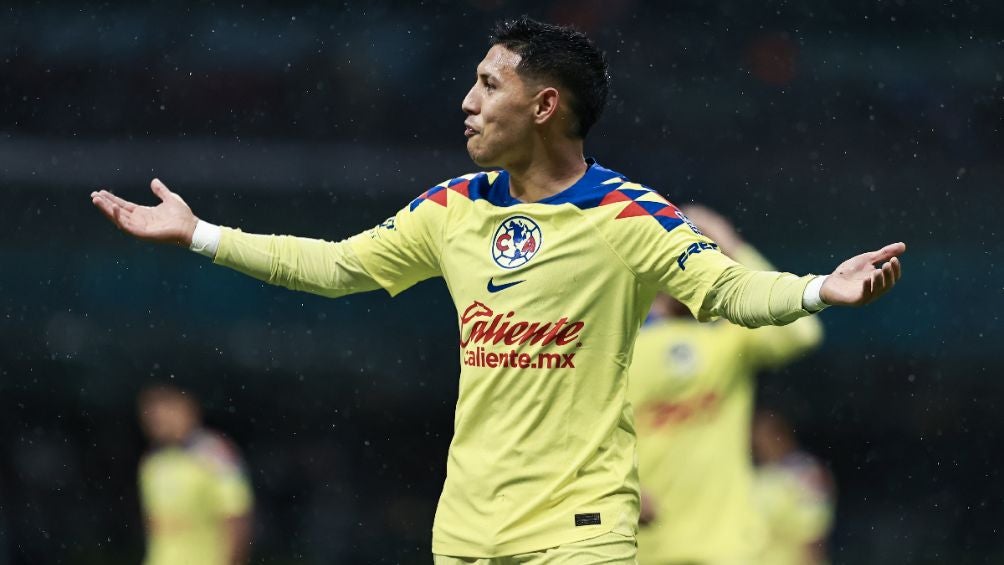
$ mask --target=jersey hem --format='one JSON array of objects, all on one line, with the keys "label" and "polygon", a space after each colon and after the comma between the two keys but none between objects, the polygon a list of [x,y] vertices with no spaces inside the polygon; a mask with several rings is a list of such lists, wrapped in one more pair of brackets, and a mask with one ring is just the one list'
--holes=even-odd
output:
[{"label": "jersey hem", "polygon": [[589,540],[613,532],[630,537],[635,537],[634,533],[626,533],[622,531],[615,525],[586,529],[573,535],[563,536],[549,535],[529,538],[516,542],[499,544],[492,549],[463,543],[457,544],[433,540],[432,547],[432,554],[450,557],[477,558],[494,558],[514,556],[520,554],[538,552],[568,544]]}]

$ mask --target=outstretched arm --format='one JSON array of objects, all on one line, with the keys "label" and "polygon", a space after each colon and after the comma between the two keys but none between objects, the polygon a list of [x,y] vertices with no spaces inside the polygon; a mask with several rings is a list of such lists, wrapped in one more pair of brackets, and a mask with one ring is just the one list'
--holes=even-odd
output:
[{"label": "outstretched arm", "polygon": [[698,255],[693,260],[696,280],[703,278],[712,283],[695,313],[701,319],[720,316],[743,326],[783,325],[831,305],[859,306],[873,301],[890,290],[903,274],[898,256],[905,252],[906,246],[902,242],[888,245],[878,250],[858,255],[840,264],[832,274],[824,277],[800,277],[787,273],[774,272],[769,263],[754,253],[726,219],[715,211],[701,205],[688,205],[681,211],[717,244],[719,251],[743,264],[739,265],[718,254]]},{"label": "outstretched arm", "polygon": [[[744,334],[748,345],[747,355],[758,365],[777,366],[787,363],[816,347],[821,343],[823,336],[822,322],[815,316],[807,316],[784,326],[766,326]],[[750,245],[739,239],[739,245],[726,252],[733,258],[748,268],[767,271],[774,270],[774,266],[755,249]],[[723,249],[726,249],[725,244],[721,244]]]},{"label": "outstretched arm", "polygon": [[288,236],[246,234],[237,229],[221,228],[199,220],[182,198],[154,178],[150,187],[161,202],[155,206],[143,206],[122,199],[105,190],[93,192],[90,200],[122,231],[144,240],[181,245],[212,258],[215,262],[272,284],[331,297],[384,288],[393,295],[422,280],[441,274],[439,258],[445,207],[406,207],[395,216],[376,227],[346,240],[335,242]]},{"label": "outstretched arm", "polygon": [[749,327],[786,324],[831,305],[858,306],[872,302],[890,290],[902,276],[902,270],[898,257],[907,248],[902,242],[888,245],[878,250],[861,254],[841,263],[834,272],[825,277],[798,277],[792,274],[763,271],[752,271],[738,264],[727,267],[717,279],[705,297],[701,309],[702,318],[721,316],[737,324]]},{"label": "outstretched arm", "polygon": [[[822,339],[822,325],[816,317],[808,316],[786,325],[780,326],[768,326],[746,334],[749,345],[749,355],[759,363],[769,365],[779,365],[818,345]],[[703,233],[719,245],[719,250],[745,267],[759,271],[774,271],[775,267],[741,236],[730,221],[717,212],[705,206],[691,203],[680,210],[697,225]]]},{"label": "outstretched arm", "polygon": [[181,197],[171,191],[157,179],[151,181],[151,189],[161,201],[157,206],[143,206],[130,202],[103,190],[91,194],[92,201],[120,230],[144,240],[180,245],[209,256],[216,262],[268,283],[331,297],[378,289],[380,285],[368,274],[348,242],[331,242],[314,239],[285,236],[246,234],[238,230],[219,228],[200,221]]}]

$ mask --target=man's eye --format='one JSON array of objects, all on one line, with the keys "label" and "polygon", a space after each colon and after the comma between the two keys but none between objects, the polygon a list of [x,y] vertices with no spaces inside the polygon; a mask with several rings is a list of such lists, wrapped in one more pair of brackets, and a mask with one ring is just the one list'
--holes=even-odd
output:
[{"label": "man's eye", "polygon": [[494,84],[485,82],[485,86],[486,90],[493,91],[497,88],[496,87]]}]

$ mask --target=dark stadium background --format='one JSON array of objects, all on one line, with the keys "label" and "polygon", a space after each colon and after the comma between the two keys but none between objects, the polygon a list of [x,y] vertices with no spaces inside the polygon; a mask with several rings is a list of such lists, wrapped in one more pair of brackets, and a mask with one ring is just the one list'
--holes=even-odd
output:
[{"label": "dark stadium background", "polygon": [[615,95],[587,145],[588,154],[683,203],[700,200],[722,210],[777,265],[796,272],[827,272],[846,256],[897,240],[906,240],[905,277],[892,295],[862,310],[826,311],[826,344],[810,358],[761,380],[760,400],[791,415],[806,446],[832,466],[841,491],[832,549],[834,564],[979,564],[1004,562],[1004,442],[1004,369],[1002,235],[1004,160],[1004,7],[998,2],[829,1],[805,2],[467,1],[250,4],[2,3],[0,22],[0,564],[138,563],[143,553],[135,467],[145,446],[135,423],[134,395],[146,383],[168,381],[190,388],[204,401],[207,423],[233,436],[245,452],[258,499],[254,563],[430,563],[430,528],[451,432],[458,371],[454,312],[442,281],[427,282],[391,301],[383,292],[334,301],[264,286],[184,251],[140,244],[119,233],[91,207],[87,194],[99,186],[150,203],[149,178],[158,176],[183,195],[202,218],[258,232],[283,232],[338,239],[377,223],[429,186],[472,169],[464,150],[460,104],[486,47],[486,30],[493,19],[522,14],[580,25],[609,53]]}]

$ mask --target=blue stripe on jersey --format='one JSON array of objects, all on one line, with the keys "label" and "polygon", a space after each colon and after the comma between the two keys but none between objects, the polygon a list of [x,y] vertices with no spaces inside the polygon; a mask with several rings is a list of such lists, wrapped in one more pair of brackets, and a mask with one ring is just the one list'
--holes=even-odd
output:
[{"label": "blue stripe on jersey", "polygon": [[635,200],[640,197],[652,192],[650,189],[621,189],[621,192]]},{"label": "blue stripe on jersey", "polygon": [[[570,203],[582,209],[592,208],[598,206],[604,195],[615,189],[619,184],[602,185],[605,181],[620,177],[620,174],[605,168],[596,163],[594,159],[590,158],[585,161],[589,166],[582,178],[568,188],[536,203],[556,205]],[[471,181],[469,195],[472,200],[485,199],[494,206],[508,207],[523,203],[511,195],[509,189],[509,173],[503,169],[493,184],[488,185],[486,176],[480,175]]]},{"label": "blue stripe on jersey", "polygon": [[684,223],[681,219],[674,217],[658,216],[654,216],[655,218],[666,231],[671,231],[678,226]]},{"label": "blue stripe on jersey", "polygon": [[[617,218],[641,217],[648,216],[655,218],[664,229],[670,231],[684,222],[674,214],[666,215],[665,208],[677,209],[667,202],[640,200],[638,199],[656,191],[633,183],[631,188],[620,188],[628,181],[620,174],[601,166],[593,158],[587,158],[587,172],[570,187],[536,203],[552,205],[571,204],[583,210],[595,208],[603,204],[612,205],[624,204],[624,210],[629,206],[639,207],[645,212],[624,214]],[[493,183],[489,183],[488,173],[482,172],[469,179],[458,177],[447,182],[445,187],[441,185],[434,186],[411,202],[409,207],[412,212],[426,200],[432,200],[442,206],[447,206],[449,195],[440,193],[445,190],[458,196],[462,195],[472,200],[485,200],[497,207],[509,207],[523,203],[510,194],[509,175],[507,171],[501,170]],[[619,191],[620,195],[610,195],[615,191]],[[603,202],[609,194],[612,198]]]},{"label": "blue stripe on jersey", "polygon": [[636,204],[640,205],[643,208],[649,213],[653,215],[669,206],[668,204],[660,202],[636,201]]}]

